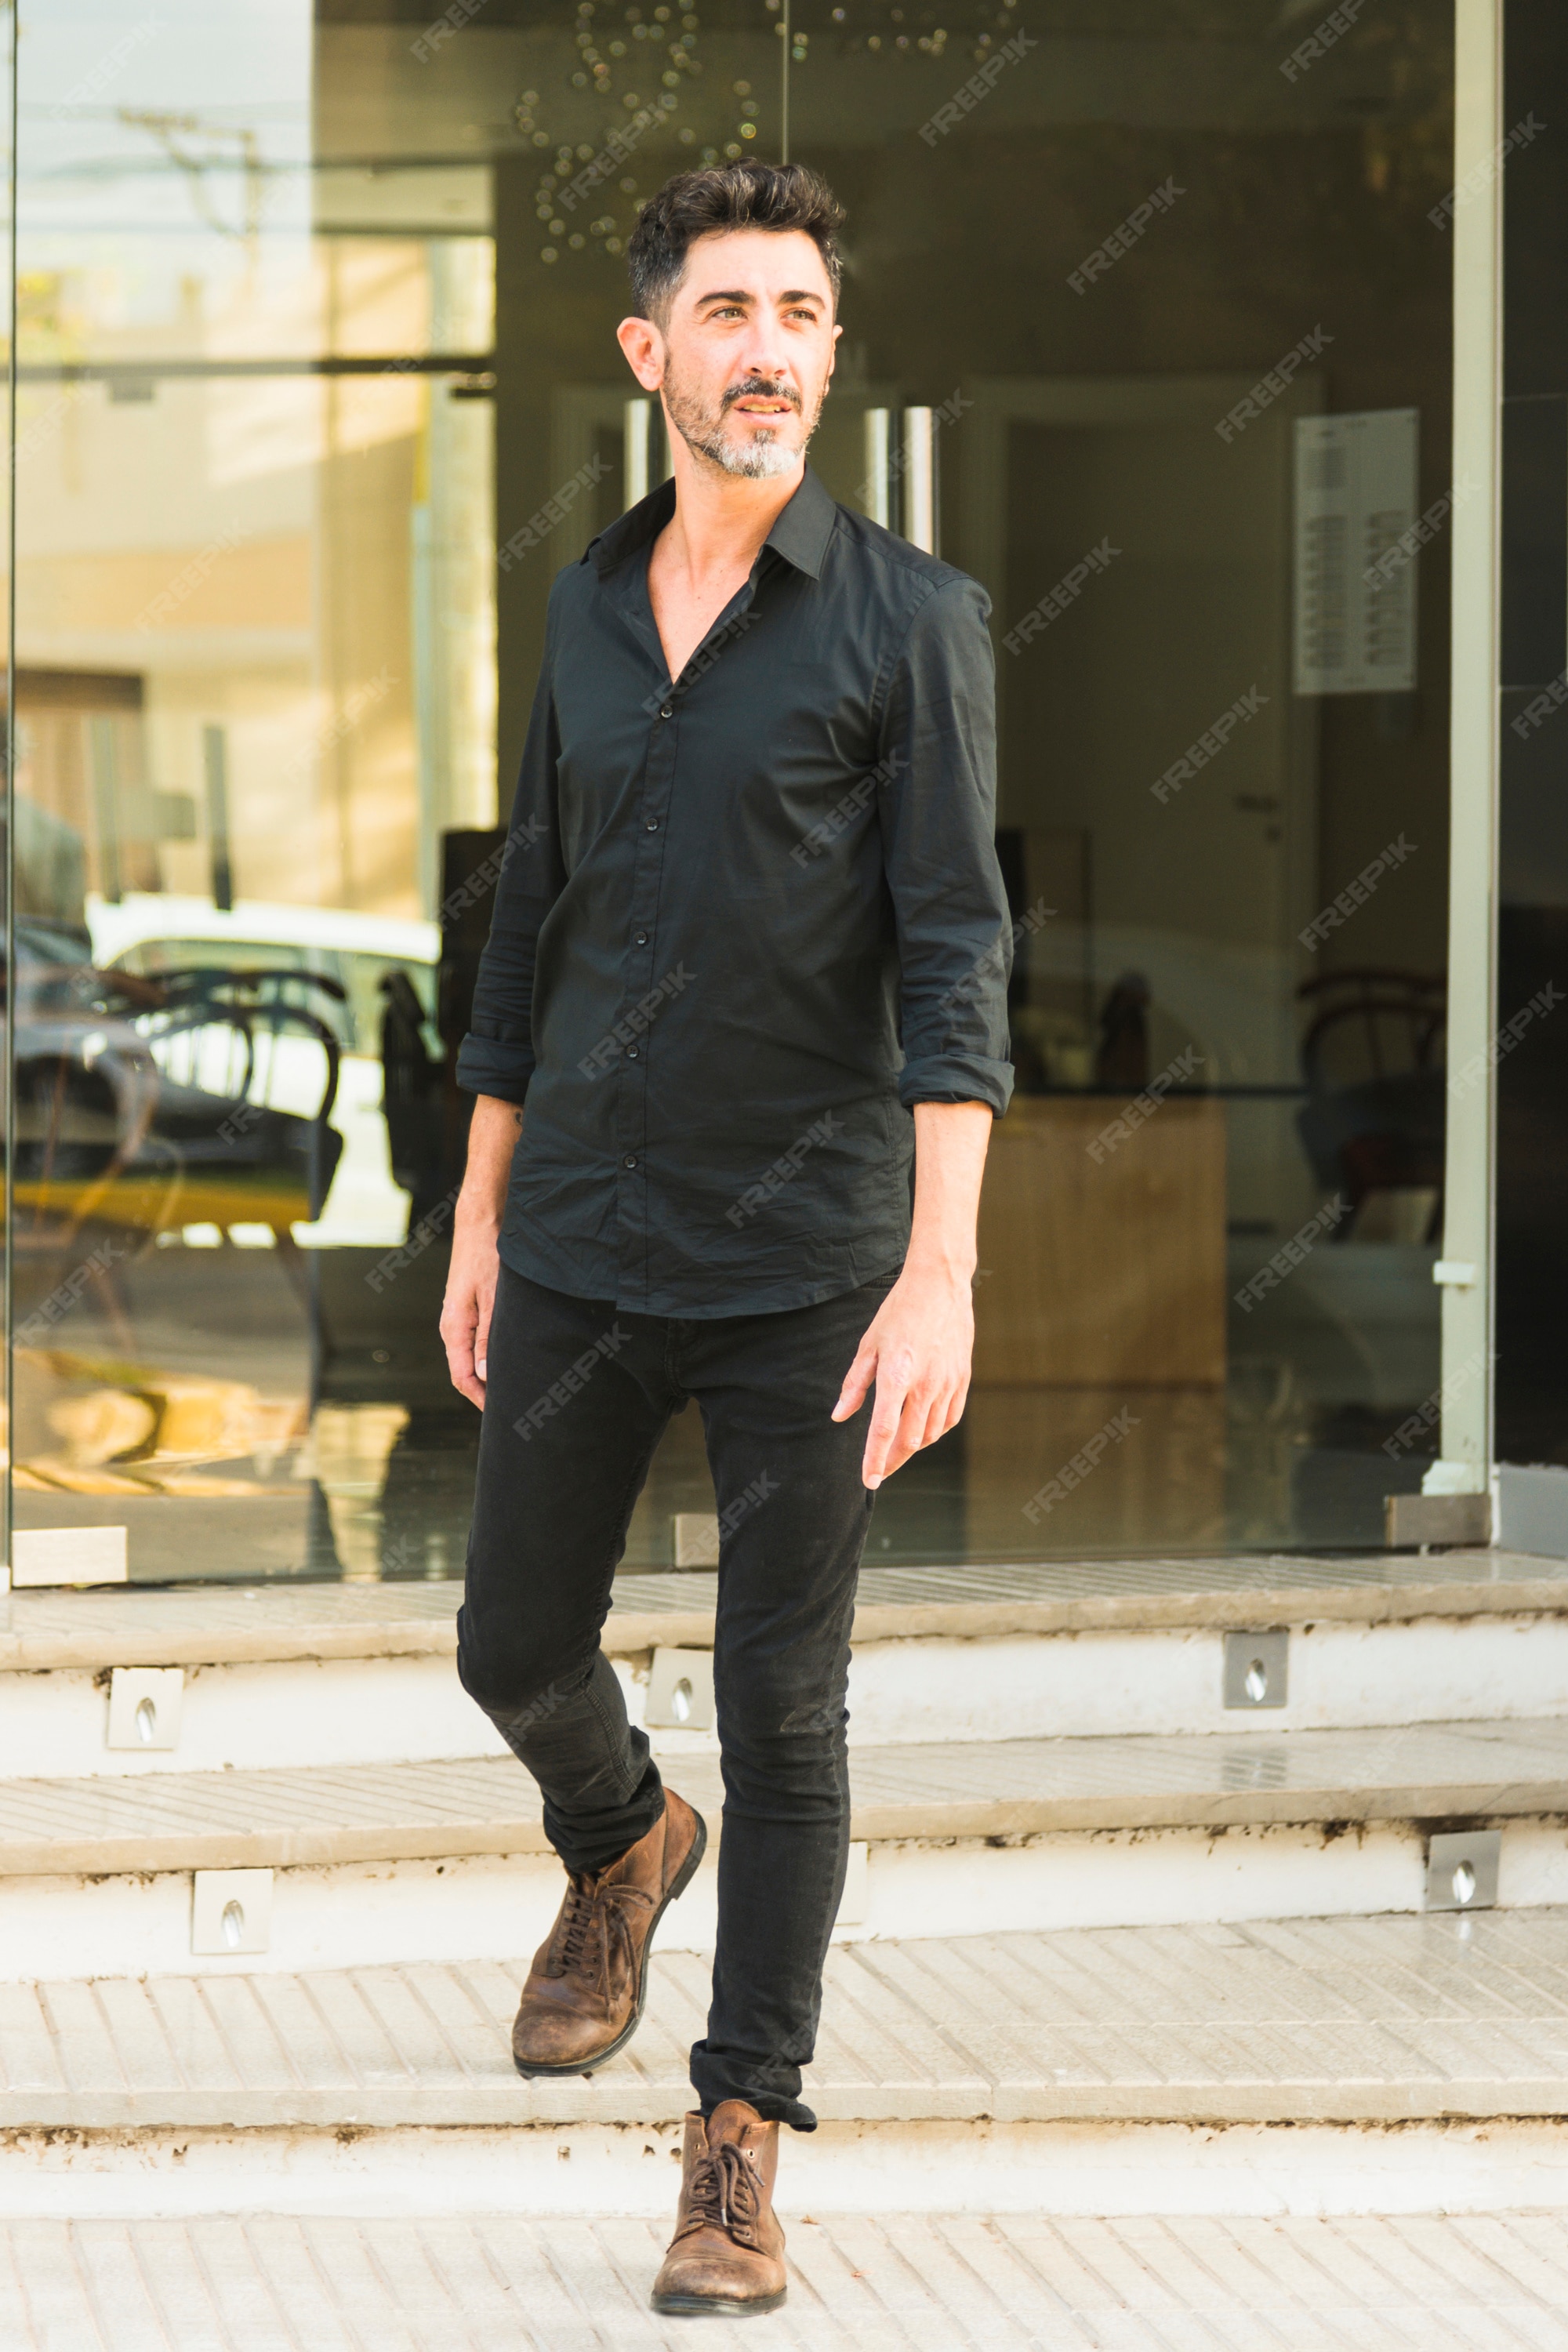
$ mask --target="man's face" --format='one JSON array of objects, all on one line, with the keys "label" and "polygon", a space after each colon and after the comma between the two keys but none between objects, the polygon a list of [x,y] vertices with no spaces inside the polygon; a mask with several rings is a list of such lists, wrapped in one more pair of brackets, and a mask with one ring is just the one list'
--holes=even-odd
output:
[{"label": "man's face", "polygon": [[692,244],[663,330],[661,387],[672,423],[694,453],[730,475],[750,478],[779,478],[795,469],[816,426],[832,371],[837,336],[828,277],[815,240],[807,234],[750,228],[706,236]]}]

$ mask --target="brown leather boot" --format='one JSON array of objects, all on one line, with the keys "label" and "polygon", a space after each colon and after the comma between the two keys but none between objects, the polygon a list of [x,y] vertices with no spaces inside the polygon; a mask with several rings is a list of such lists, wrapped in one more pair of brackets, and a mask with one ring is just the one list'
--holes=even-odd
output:
[{"label": "brown leather boot", "polygon": [[742,2315],[776,2309],[785,2300],[784,2234],[772,2209],[772,2192],[777,2167],[780,2126],[776,2121],[763,2121],[750,2105],[738,2099],[722,2102],[706,2121],[698,2112],[685,2117],[683,2176],[675,2234],[653,2287],[652,2308],[660,2314]]},{"label": "brown leather boot", "polygon": [[595,1873],[574,1873],[553,1930],[532,1961],[513,2029],[512,2048],[517,2070],[527,2077],[587,2073],[606,2062],[629,2041],[642,2017],[647,1994],[648,1953],[654,1930],[666,1906],[685,1890],[701,1860],[706,1843],[705,1823],[691,1807],[667,1787],[664,1811],[649,1832],[616,1861]]}]

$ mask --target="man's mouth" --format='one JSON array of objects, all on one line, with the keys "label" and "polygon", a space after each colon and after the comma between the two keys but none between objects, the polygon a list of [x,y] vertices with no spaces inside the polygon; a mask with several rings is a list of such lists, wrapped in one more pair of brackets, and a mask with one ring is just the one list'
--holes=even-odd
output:
[{"label": "man's mouth", "polygon": [[767,396],[757,394],[744,394],[732,404],[742,413],[762,415],[786,415],[794,413],[794,404],[783,396]]}]

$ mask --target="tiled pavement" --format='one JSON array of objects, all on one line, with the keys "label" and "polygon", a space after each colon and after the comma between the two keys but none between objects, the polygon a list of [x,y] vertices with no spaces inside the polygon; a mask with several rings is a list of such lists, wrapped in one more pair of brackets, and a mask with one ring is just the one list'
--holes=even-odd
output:
[{"label": "tiled pavement", "polygon": [[0,2224],[0,2341],[8,2352],[663,2352],[688,2344],[764,2352],[1568,2352],[1568,2219],[1500,2213],[1447,2219],[1052,2221],[1022,2217],[795,2221],[790,2229],[791,2294],[783,2311],[743,2322],[659,2320],[646,2306],[665,2232],[641,2221],[534,2222],[506,2217],[386,2221],[275,2218]]},{"label": "tiled pavement", "polygon": [[[1352,2122],[1561,2114],[1568,2074],[1568,1914],[1529,1912],[1005,1935],[843,1946],[829,1954],[821,2038],[806,2094],[825,2122],[1056,2121]],[[593,2076],[522,2084],[510,2065],[509,2033],[523,1969],[482,1962],[287,1975],[233,1975],[0,1986],[0,2129],[656,2124],[676,2121],[689,2104],[686,2053],[704,2029],[710,1963],[699,1954],[657,1956],[647,2017],[629,2050]]]},{"label": "tiled pavement", "polygon": [[[852,1748],[852,1835],[858,1839],[936,1839],[1160,1827],[1403,1820],[1447,1815],[1544,1815],[1568,1811],[1568,1719],[1545,1717],[1357,1729],[1304,1729],[1273,1739],[1264,1734],[1107,1737]],[[0,1876],[181,1870],[195,1867],[290,1866],[546,1851],[534,1785],[512,1758],[0,1781]],[[690,1753],[671,1767],[681,1790],[717,1825],[722,1793],[716,1755]]]}]

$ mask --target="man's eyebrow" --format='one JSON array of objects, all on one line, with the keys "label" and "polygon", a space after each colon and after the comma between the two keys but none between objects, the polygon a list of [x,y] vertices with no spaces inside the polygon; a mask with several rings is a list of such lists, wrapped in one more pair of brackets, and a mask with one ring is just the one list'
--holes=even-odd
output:
[{"label": "man's eyebrow", "polygon": [[[699,308],[715,302],[748,305],[759,299],[748,289],[712,289],[695,298]],[[794,304],[807,300],[823,305],[827,298],[817,289],[798,289],[786,290],[776,298],[782,304]]]}]

